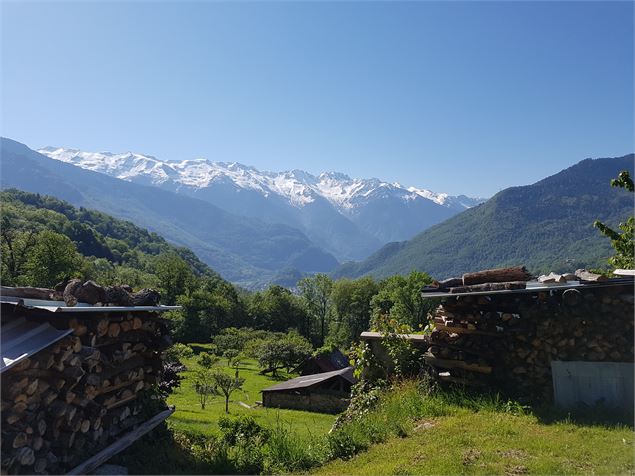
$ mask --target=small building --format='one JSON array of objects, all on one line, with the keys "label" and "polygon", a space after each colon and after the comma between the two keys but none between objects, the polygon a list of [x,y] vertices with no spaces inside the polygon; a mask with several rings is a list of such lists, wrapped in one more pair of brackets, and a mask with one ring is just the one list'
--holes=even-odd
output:
[{"label": "small building", "polygon": [[295,369],[296,372],[303,376],[344,369],[350,365],[348,359],[338,348],[328,352],[312,356],[307,359]]},{"label": "small building", "polygon": [[348,367],[343,369],[298,377],[262,390],[264,407],[293,409],[329,413],[338,413],[343,411],[348,407],[351,389],[352,385],[357,381],[353,374],[353,367]]}]

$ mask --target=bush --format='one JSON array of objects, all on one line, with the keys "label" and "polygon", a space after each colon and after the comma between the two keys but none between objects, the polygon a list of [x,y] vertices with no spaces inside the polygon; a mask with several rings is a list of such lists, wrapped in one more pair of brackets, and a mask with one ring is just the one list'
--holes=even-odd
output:
[{"label": "bush", "polygon": [[349,459],[360,451],[364,450],[369,446],[357,438],[355,438],[353,431],[349,428],[338,430],[329,434],[327,438],[329,450],[329,457],[333,459],[339,458],[344,459]]},{"label": "bush", "polygon": [[198,360],[197,358],[197,363],[201,366],[205,368],[209,369],[215,365],[220,359],[216,356],[212,354],[205,352],[200,354]]},{"label": "bush", "polygon": [[182,359],[188,359],[193,357],[194,353],[193,349],[189,346],[181,343],[176,343],[168,348],[165,352],[165,358],[166,362],[178,362]]},{"label": "bush", "polygon": [[218,424],[222,435],[221,439],[223,442],[232,446],[243,440],[252,443],[263,443],[267,441],[271,432],[257,423],[253,417],[244,415],[236,418],[224,417],[219,418]]}]

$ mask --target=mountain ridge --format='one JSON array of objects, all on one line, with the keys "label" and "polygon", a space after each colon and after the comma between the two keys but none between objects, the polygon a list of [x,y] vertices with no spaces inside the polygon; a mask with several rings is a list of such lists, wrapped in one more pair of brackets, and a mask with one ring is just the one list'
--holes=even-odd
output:
[{"label": "mountain ridge", "polygon": [[122,154],[87,152],[76,149],[47,147],[39,150],[44,154],[57,160],[133,182],[154,186],[201,199],[232,213],[261,219],[270,223],[281,223],[297,228],[339,260],[363,259],[389,241],[405,239],[483,200],[462,196],[455,197],[415,187],[404,187],[397,183],[389,183],[376,178],[355,180],[340,172],[322,172],[317,176],[298,169],[281,172],[260,171],[254,167],[234,162],[213,162],[207,159],[189,159],[178,161],[163,161],[152,156],[130,152]]},{"label": "mountain ridge", "polygon": [[394,274],[405,274],[414,269],[427,272],[438,279],[448,278],[472,271],[501,266],[524,264],[534,273],[553,271],[570,271],[580,267],[595,267],[604,265],[612,252],[610,241],[591,226],[596,218],[613,225],[634,213],[633,195],[623,190],[612,188],[609,182],[622,170],[627,170],[633,175],[635,154],[613,158],[587,159],[530,185],[511,187],[500,191],[490,199],[422,232],[410,240],[388,244],[362,262],[346,262],[332,272],[332,276],[354,278],[365,275],[381,278]]}]

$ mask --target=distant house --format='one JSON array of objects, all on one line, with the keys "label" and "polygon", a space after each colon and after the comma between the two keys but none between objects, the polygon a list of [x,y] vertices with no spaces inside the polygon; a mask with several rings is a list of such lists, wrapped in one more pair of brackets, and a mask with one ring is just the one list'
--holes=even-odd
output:
[{"label": "distant house", "polygon": [[334,349],[333,351],[310,357],[297,367],[295,371],[301,375],[310,375],[344,369],[350,365],[347,357],[338,349]]},{"label": "distant house", "polygon": [[264,407],[295,409],[328,413],[338,413],[343,411],[348,407],[351,387],[357,381],[353,375],[353,368],[349,366],[343,369],[310,375],[301,376],[267,388],[262,391]]}]

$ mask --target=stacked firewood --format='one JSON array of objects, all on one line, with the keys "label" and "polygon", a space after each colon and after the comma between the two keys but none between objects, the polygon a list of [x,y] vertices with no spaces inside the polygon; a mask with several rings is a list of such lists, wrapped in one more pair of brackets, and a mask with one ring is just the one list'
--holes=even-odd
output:
[{"label": "stacked firewood", "polygon": [[17,474],[58,474],[74,467],[147,419],[143,404],[150,395],[149,390],[160,381],[162,367],[161,353],[170,343],[166,323],[155,313],[147,312],[76,313],[77,317],[58,317],[52,313],[42,313],[28,319],[45,320],[59,329],[72,328],[74,332],[31,356],[22,360],[2,374],[2,473]]},{"label": "stacked firewood", "polygon": [[615,286],[543,291],[521,294],[503,294],[467,295],[447,298],[430,316],[436,326],[431,336],[431,345],[425,358],[439,380],[477,386],[486,386],[524,397],[552,398],[551,360],[633,362],[633,283]]}]

